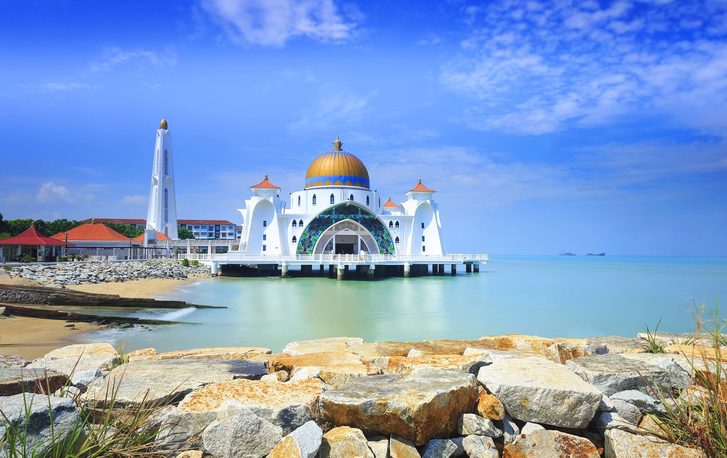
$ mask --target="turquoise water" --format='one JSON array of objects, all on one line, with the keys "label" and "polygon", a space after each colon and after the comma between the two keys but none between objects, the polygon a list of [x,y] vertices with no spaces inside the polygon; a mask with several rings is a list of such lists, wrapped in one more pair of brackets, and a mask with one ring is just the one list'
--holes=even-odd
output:
[{"label": "turquoise water", "polygon": [[150,346],[162,350],[218,346],[266,346],[278,352],[289,341],[334,336],[358,336],[370,341],[475,338],[489,334],[517,333],[556,337],[583,337],[597,335],[633,336],[649,325],[652,329],[660,319],[662,331],[685,332],[692,330],[695,304],[708,304],[711,308],[727,295],[727,257],[617,257],[497,256],[477,274],[432,277],[396,278],[374,281],[338,281],[326,278],[218,278],[187,285],[166,296],[200,304],[223,305],[230,308],[142,312],[139,316],[193,321],[201,324],[158,327],[148,331],[136,329],[103,331],[89,337],[93,340],[111,340],[129,350]]}]

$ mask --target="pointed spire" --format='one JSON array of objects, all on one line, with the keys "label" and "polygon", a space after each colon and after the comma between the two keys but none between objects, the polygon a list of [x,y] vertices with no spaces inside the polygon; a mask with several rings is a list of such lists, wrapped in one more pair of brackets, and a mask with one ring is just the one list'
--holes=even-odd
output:
[{"label": "pointed spire", "polygon": [[333,143],[334,147],[334,152],[338,152],[342,151],[342,143],[339,137],[337,136]]},{"label": "pointed spire", "polygon": [[168,124],[165,118],[166,117],[163,117],[160,123],[160,129],[168,130]]}]

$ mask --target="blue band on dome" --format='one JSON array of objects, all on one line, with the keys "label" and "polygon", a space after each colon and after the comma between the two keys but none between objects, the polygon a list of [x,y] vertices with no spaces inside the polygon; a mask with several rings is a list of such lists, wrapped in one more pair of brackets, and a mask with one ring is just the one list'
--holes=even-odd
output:
[{"label": "blue band on dome", "polygon": [[307,188],[319,186],[353,186],[369,188],[369,180],[370,179],[356,176],[345,176],[340,175],[336,176],[320,176],[310,177],[306,179],[305,186]]}]

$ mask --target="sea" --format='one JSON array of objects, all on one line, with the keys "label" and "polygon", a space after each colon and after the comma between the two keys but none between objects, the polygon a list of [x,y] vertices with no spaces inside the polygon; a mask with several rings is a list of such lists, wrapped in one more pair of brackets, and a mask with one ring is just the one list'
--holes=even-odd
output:
[{"label": "sea", "polygon": [[494,334],[523,334],[550,337],[582,337],[612,335],[631,337],[647,329],[668,332],[692,332],[696,319],[713,320],[723,314],[719,310],[721,300],[727,297],[727,257],[553,256],[492,256],[491,261],[482,267],[480,273],[459,272],[455,275],[339,281],[325,277],[291,278],[267,277],[226,278],[222,277],[189,283],[159,298],[178,299],[197,304],[226,306],[222,309],[145,310],[126,314],[143,317],[183,321],[189,324],[95,331],[85,336],[88,341],[108,341],[129,351],[152,346],[160,351],[206,347],[256,346],[279,351],[290,341],[339,336],[361,337],[367,341],[446,339],[473,339]]}]

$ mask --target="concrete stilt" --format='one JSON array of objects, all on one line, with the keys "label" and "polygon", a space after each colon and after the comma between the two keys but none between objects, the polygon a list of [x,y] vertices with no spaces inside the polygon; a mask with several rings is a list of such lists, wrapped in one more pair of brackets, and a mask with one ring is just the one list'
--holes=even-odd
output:
[{"label": "concrete stilt", "polygon": [[211,273],[213,276],[217,276],[219,273],[219,266],[217,262],[212,262],[211,265]]},{"label": "concrete stilt", "polygon": [[411,273],[411,265],[407,263],[403,265],[403,276],[406,278],[410,277]]},{"label": "concrete stilt", "polygon": [[343,280],[344,278],[345,269],[344,266],[338,265],[336,269],[336,274],[337,280]]},{"label": "concrete stilt", "polygon": [[369,265],[367,269],[367,278],[369,279],[373,279],[375,275],[375,265]]},{"label": "concrete stilt", "polygon": [[444,275],[445,273],[444,264],[439,264],[438,273],[440,275]]},{"label": "concrete stilt", "polygon": [[281,273],[281,277],[288,277],[289,275],[288,270],[288,266],[286,263],[282,263],[280,267]]},{"label": "concrete stilt", "polygon": [[451,264],[451,275],[456,275],[457,269],[456,271],[457,267],[456,264]]},{"label": "concrete stilt", "polygon": [[471,273],[472,271],[472,263],[468,263],[464,266],[466,266],[466,271],[467,273]]},{"label": "concrete stilt", "polygon": [[480,264],[478,263],[474,263],[473,268],[475,273],[479,273],[480,269]]}]

